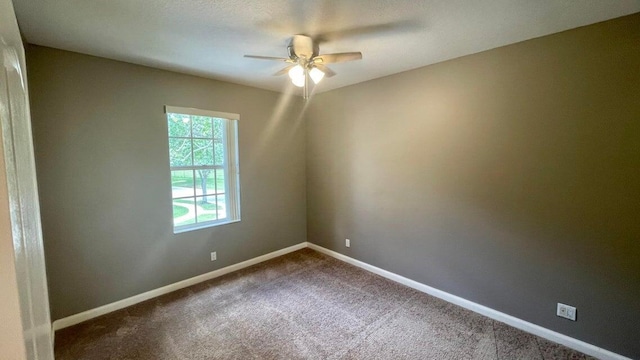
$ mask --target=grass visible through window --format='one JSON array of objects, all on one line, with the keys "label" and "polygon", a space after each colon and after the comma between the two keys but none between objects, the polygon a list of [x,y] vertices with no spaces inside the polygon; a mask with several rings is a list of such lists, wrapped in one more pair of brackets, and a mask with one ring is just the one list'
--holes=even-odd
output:
[{"label": "grass visible through window", "polygon": [[173,205],[173,217],[176,218],[184,215],[188,213],[188,209],[185,207],[177,205]]}]

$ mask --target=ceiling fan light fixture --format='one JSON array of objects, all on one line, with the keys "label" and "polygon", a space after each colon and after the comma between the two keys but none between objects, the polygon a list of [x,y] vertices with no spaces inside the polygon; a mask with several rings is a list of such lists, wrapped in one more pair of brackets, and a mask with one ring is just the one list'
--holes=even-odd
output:
[{"label": "ceiling fan light fixture", "polygon": [[305,85],[305,80],[303,76],[302,78],[298,78],[292,79],[292,82],[295,86],[300,87],[304,87]]},{"label": "ceiling fan light fixture", "polygon": [[310,70],[309,74],[314,83],[317,84],[323,79],[325,75],[324,72],[319,69],[315,67],[314,67]]},{"label": "ceiling fan light fixture", "polygon": [[[303,99],[309,99],[309,85],[318,84],[325,77],[332,77],[336,75],[334,71],[324,65],[326,64],[339,63],[362,59],[362,52],[346,52],[340,53],[320,54],[318,40],[306,35],[298,34],[292,37],[287,48],[288,58],[282,58],[270,56],[248,55],[244,57],[267,60],[284,61],[288,65],[272,75],[279,76],[288,73],[291,80],[294,85],[303,89]],[[308,80],[310,78],[313,83]]]},{"label": "ceiling fan light fixture", "polygon": [[295,66],[289,70],[288,74],[291,79],[293,84],[298,87],[303,87],[305,82],[305,73],[304,69],[301,65],[297,65]]}]

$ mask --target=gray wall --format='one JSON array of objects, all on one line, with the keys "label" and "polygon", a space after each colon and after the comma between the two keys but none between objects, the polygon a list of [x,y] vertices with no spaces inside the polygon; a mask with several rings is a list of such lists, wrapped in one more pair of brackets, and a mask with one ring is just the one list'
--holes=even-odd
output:
[{"label": "gray wall", "polygon": [[[57,319],[134,295],[292,245],[306,241],[305,164],[305,132],[300,120],[301,98],[292,99],[277,93],[37,46],[29,46],[27,56],[37,166],[48,274],[53,319]],[[236,113],[240,113],[239,134],[242,222],[173,235],[166,122],[163,108],[164,104]],[[215,250],[219,254],[216,262],[209,261],[209,253]]]},{"label": "gray wall", "polygon": [[[445,291],[542,326],[628,356],[640,358],[640,86],[640,13],[619,19],[508,46],[321,94],[313,98],[307,119],[307,240]],[[573,305],[579,310],[577,323],[554,316],[557,301]],[[351,238],[351,249],[344,248],[344,238]]]}]

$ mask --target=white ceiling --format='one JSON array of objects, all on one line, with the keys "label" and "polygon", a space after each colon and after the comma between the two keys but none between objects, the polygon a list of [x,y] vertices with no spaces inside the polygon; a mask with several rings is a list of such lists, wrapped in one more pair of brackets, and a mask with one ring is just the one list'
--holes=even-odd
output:
[{"label": "white ceiling", "polygon": [[364,60],[330,66],[339,75],[322,81],[317,91],[326,91],[477,52],[633,13],[640,11],[640,0],[340,0],[55,0],[13,0],[21,30],[27,42],[67,50],[278,91],[284,90],[288,82],[287,76],[275,77],[270,75],[283,67],[282,63],[243,58],[244,54],[286,57],[286,47],[290,35],[300,33],[312,35],[323,34],[330,40],[320,45],[320,53],[362,51]]}]

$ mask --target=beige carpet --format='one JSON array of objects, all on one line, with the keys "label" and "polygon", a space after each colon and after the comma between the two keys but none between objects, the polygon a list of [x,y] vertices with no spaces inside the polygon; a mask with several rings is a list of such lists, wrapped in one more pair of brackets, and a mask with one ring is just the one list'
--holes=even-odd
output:
[{"label": "beige carpet", "polygon": [[586,359],[590,357],[484,317],[310,250],[304,249],[276,259],[124,309],[56,333],[56,359],[353,359]]}]

